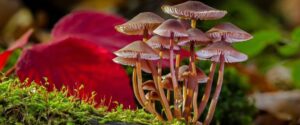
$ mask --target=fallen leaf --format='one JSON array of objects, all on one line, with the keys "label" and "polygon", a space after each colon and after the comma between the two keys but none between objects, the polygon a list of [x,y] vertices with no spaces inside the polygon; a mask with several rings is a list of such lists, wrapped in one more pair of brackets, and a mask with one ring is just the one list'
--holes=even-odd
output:
[{"label": "fallen leaf", "polygon": [[116,101],[124,105],[125,109],[129,107],[133,109],[135,108],[135,104],[132,91],[130,86],[129,79],[124,69],[120,65],[116,64],[112,61],[114,55],[105,48],[95,44],[95,43],[75,37],[65,37],[64,39],[54,40],[47,44],[42,44],[34,46],[32,48],[25,51],[20,58],[16,68],[16,72],[19,78],[23,81],[28,78],[29,81],[33,81],[45,85],[46,82],[44,78],[47,77],[48,83],[50,83],[48,87],[50,91],[54,86],[59,89],[64,85],[68,87],[71,90],[78,88],[79,84],[84,84],[83,94],[81,94],[81,98],[95,91],[96,93],[95,101],[99,103],[105,99],[104,104],[112,108],[116,105],[111,102]]}]

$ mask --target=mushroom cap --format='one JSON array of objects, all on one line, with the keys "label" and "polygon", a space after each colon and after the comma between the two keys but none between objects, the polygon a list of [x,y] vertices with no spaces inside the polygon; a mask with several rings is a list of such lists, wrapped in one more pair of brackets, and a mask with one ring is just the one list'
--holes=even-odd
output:
[{"label": "mushroom cap", "polygon": [[144,42],[140,41],[135,41],[127,45],[121,49],[117,51],[114,52],[114,54],[120,57],[127,58],[138,58],[138,54],[139,55],[141,59],[150,60],[158,60],[159,58],[159,57],[158,53],[149,46]]},{"label": "mushroom cap", "polygon": [[[178,80],[181,81],[185,80],[183,79],[188,79],[190,74],[189,66],[187,65],[183,65],[179,67],[178,72],[179,76]],[[199,68],[196,69],[197,73],[197,78],[196,76],[198,83],[206,83],[208,79],[207,75]],[[171,79],[171,74],[169,73],[163,76],[164,81],[165,80]]]},{"label": "mushroom cap", "polygon": [[142,84],[143,91],[144,90],[153,91],[156,91],[156,88],[153,80],[148,80]]},{"label": "mushroom cap", "polygon": [[173,91],[173,87],[172,80],[169,76],[168,78],[162,80],[163,88],[169,90]]},{"label": "mushroom cap", "polygon": [[[179,69],[179,80],[183,81],[184,79],[188,79],[189,75],[190,75],[189,72],[190,74],[189,70],[189,66],[187,65],[182,65]],[[196,76],[198,83],[206,83],[208,79],[207,75],[199,68],[196,69],[197,74],[197,78]]]},{"label": "mushroom cap", "polygon": [[189,35],[186,33],[186,29],[184,25],[180,22],[179,22],[175,19],[169,19],[167,20],[157,27],[153,32],[158,35],[166,37],[171,37],[171,33],[174,33],[174,37],[186,37]]},{"label": "mushroom cap", "polygon": [[183,39],[179,41],[181,42],[178,42],[179,47],[180,46],[183,46],[187,44],[191,41],[193,41],[197,44],[207,44],[211,41],[209,37],[207,37],[207,35],[199,29],[195,28],[189,28],[191,29],[187,30],[188,35],[188,39]]},{"label": "mushroom cap", "polygon": [[220,57],[222,53],[224,57],[224,62],[229,63],[242,62],[248,59],[248,57],[247,55],[240,52],[231,47],[231,44],[223,41],[219,41],[221,42],[216,42],[211,44],[204,48],[196,52],[196,55],[201,59],[205,59],[210,60],[216,62],[220,62]]},{"label": "mushroom cap", "polygon": [[164,19],[157,15],[151,12],[142,12],[127,22],[123,24],[115,26],[115,29],[120,32],[129,35],[143,35],[144,29],[147,28],[149,34],[153,34],[153,30],[163,22],[164,22]]},{"label": "mushroom cap", "polygon": [[[158,36],[160,35],[155,35],[153,36],[146,42],[151,48],[156,49],[160,49],[162,47],[165,49],[170,49],[170,39],[168,37]],[[173,46],[173,50],[180,50],[179,46],[175,45]]]},{"label": "mushroom cap", "polygon": [[208,79],[208,76],[203,72],[204,71],[199,68],[196,69],[197,75],[197,79],[198,83],[206,83]]},{"label": "mushroom cap", "polygon": [[246,41],[252,39],[253,37],[252,35],[241,29],[234,25],[235,24],[230,23],[226,22],[228,23],[222,23],[218,25],[215,26],[206,33],[213,41],[220,41],[222,40],[230,43]]},{"label": "mushroom cap", "polygon": [[222,10],[218,10],[204,4],[204,3],[197,1],[189,1],[179,4],[173,6],[167,5],[162,6],[162,10],[166,13],[171,15],[177,18],[188,19],[207,20],[214,20],[219,19],[223,17],[227,14],[227,11]]},{"label": "mushroom cap", "polygon": [[[127,58],[119,57],[115,57],[113,60],[114,62],[120,64],[130,66],[135,66],[137,61],[138,61],[137,59],[133,58]],[[141,68],[144,72],[149,73],[151,73],[151,68],[148,66],[146,61],[145,60],[141,60]]]},{"label": "mushroom cap", "polygon": [[160,99],[160,98],[157,92],[151,91],[147,93],[146,92],[145,97],[148,101],[149,100],[159,101]]}]

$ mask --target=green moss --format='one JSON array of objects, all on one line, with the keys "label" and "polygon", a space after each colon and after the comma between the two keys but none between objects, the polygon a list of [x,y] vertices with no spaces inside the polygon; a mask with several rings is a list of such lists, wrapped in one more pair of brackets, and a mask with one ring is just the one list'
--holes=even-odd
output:
[{"label": "green moss", "polygon": [[[29,124],[27,125],[36,124],[63,124],[72,125],[77,124],[86,125],[98,123],[115,122],[121,122],[139,124],[155,124],[157,125],[164,124],[159,121],[152,115],[147,113],[141,109],[135,111],[129,110],[123,110],[122,105],[121,105],[111,112],[108,112],[106,107],[94,108],[93,106],[93,102],[88,103],[81,101],[77,98],[73,96],[67,96],[67,90],[63,89],[59,91],[57,90],[50,92],[47,91],[46,88],[33,83],[27,86],[24,86],[28,83],[22,83],[17,79],[3,79],[0,85],[0,124],[10,125],[11,124]],[[178,121],[175,121],[169,124],[183,124]]]}]

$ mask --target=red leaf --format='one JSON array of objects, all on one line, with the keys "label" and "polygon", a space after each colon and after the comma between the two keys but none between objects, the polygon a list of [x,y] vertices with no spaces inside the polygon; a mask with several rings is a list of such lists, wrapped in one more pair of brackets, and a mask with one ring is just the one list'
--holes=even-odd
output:
[{"label": "red leaf", "polygon": [[9,58],[12,53],[15,49],[21,48],[26,45],[27,42],[33,31],[33,29],[30,29],[25,33],[15,42],[6,50],[1,53],[0,56],[0,72],[3,69]]},{"label": "red leaf", "polygon": [[74,12],[62,18],[54,27],[51,34],[54,39],[66,36],[70,36],[77,37],[85,39],[89,41],[95,42],[100,45],[112,52],[117,50],[123,47],[129,43],[136,40],[141,39],[141,37],[133,36],[128,36],[120,33],[115,30],[115,25],[121,24],[125,22],[124,18],[117,16],[103,13],[88,11],[77,11],[79,12]]},{"label": "red leaf", "polygon": [[[16,70],[17,74],[22,81],[29,77],[29,81],[34,81],[40,84],[45,84],[44,77],[47,77],[49,83],[53,83],[57,88],[61,88],[64,83],[70,90],[78,89],[79,84],[84,84],[83,93],[81,93],[81,98],[94,90],[97,94],[95,100],[99,103],[101,99],[106,98],[105,105],[109,105],[109,99],[112,98],[112,101],[117,101],[127,107],[135,108],[134,100],[128,77],[124,69],[119,65],[112,62],[113,54],[104,48],[98,46],[91,42],[77,38],[72,37],[68,37],[58,41],[54,41],[49,44],[43,44],[35,46],[25,51],[18,62]],[[54,86],[50,84],[50,89]],[[110,104],[110,108],[114,107]]]}]

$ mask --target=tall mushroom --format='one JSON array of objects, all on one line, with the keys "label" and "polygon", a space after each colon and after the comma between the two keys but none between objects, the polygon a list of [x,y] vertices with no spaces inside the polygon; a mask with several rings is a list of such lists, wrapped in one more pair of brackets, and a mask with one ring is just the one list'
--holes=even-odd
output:
[{"label": "tall mushroom", "polygon": [[170,40],[170,70],[172,77],[172,82],[174,89],[174,116],[175,114],[176,118],[180,118],[181,116],[180,105],[182,102],[181,96],[179,91],[178,86],[175,69],[174,68],[174,50],[173,52],[174,45],[174,39],[180,37],[187,37],[186,31],[185,28],[181,23],[174,19],[169,19],[164,22],[158,27],[153,31],[156,34],[161,36],[168,37]]},{"label": "tall mushroom", "polygon": [[[159,58],[158,54],[150,47],[145,43],[140,41],[135,41],[119,50],[113,53],[116,55],[120,57],[125,58],[137,59],[134,70],[135,72],[136,70],[136,74],[135,73],[133,75],[137,75],[137,79],[137,83],[135,83],[137,87],[138,95],[135,96],[140,97],[141,104],[145,106],[145,109],[154,114],[160,119],[163,119],[150,104],[146,99],[145,96],[145,94],[142,88],[142,83],[141,64],[141,60],[158,60]],[[133,79],[133,81],[136,80],[136,79]],[[134,84],[133,86],[135,86]]]},{"label": "tall mushroom", "polygon": [[[116,30],[122,33],[129,35],[143,35],[143,42],[146,42],[148,39],[149,35],[153,34],[153,30],[161,24],[164,20],[164,19],[155,14],[151,12],[144,12],[139,14],[127,22],[123,24],[115,26]],[[169,104],[167,104],[165,95],[164,94],[162,91],[162,89],[159,84],[160,80],[159,82],[158,76],[153,63],[149,61],[147,61],[147,62],[149,66],[152,71],[153,79],[156,84],[157,89],[159,90],[159,94],[161,98],[162,104],[165,109],[168,120],[172,120],[172,114],[170,110],[169,109]]]},{"label": "tall mushroom", "polygon": [[[236,26],[231,23],[222,23],[215,26],[208,31],[206,32],[207,36],[215,42],[222,42],[225,44],[224,42],[228,43],[232,43],[245,41],[250,39],[253,38],[252,35],[242,30]],[[212,62],[211,69],[209,76],[209,79],[205,88],[205,92],[198,109],[199,111],[197,118],[193,120],[195,123],[203,112],[207,104],[208,100],[210,96],[211,87],[213,80],[214,75],[214,71],[216,67],[216,62]],[[213,57],[212,60],[217,58]],[[209,54],[211,53],[206,53]]]},{"label": "tall mushroom", "polygon": [[[219,72],[219,74],[216,88],[212,99],[210,104],[208,113],[205,120],[204,125],[209,125],[212,119],[215,109],[218,99],[222,87],[223,79],[224,64],[227,63],[243,62],[243,61],[247,60],[247,55],[244,54],[239,52],[233,48],[232,49],[231,44],[223,41],[218,41],[220,42],[216,42],[202,49],[196,53],[199,58],[202,59],[207,59],[212,61],[215,66],[216,63],[220,63]],[[213,78],[211,77],[210,77],[211,79]],[[198,116],[197,116],[198,118],[200,117]]]}]

